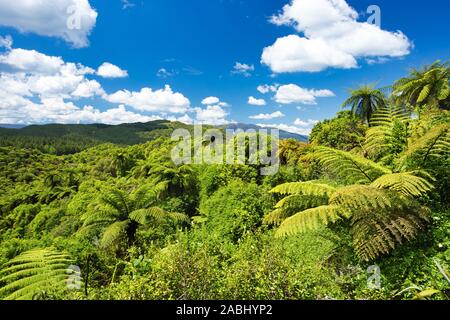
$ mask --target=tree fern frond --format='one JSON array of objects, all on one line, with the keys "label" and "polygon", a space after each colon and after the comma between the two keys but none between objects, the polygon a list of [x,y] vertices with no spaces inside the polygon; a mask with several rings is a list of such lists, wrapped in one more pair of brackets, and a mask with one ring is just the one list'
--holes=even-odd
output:
[{"label": "tree fern frond", "polygon": [[278,208],[279,209],[274,209],[273,211],[266,215],[264,217],[263,221],[265,224],[274,225],[278,226],[279,225],[286,219],[290,217],[292,215],[288,212],[290,211],[283,210]]},{"label": "tree fern frond", "polygon": [[293,195],[297,194],[298,195],[317,196],[321,197],[324,196],[328,197],[337,189],[327,184],[318,182],[311,181],[306,182],[298,182],[286,183],[278,186],[274,188],[269,192],[273,193],[277,193],[283,195]]},{"label": "tree fern frond", "polygon": [[327,205],[306,210],[298,213],[284,220],[276,232],[276,236],[279,237],[305,232],[308,230],[313,230],[317,229],[321,226],[326,225],[330,223],[335,222],[343,216],[347,216],[348,214],[345,209],[339,206],[331,205]]},{"label": "tree fern frond", "polygon": [[404,201],[395,194],[387,190],[382,190],[371,186],[361,185],[351,185],[353,186],[344,187],[337,190],[330,199],[330,204],[339,205],[354,210],[376,210],[399,206],[403,207],[406,206],[406,200]]},{"label": "tree fern frond", "polygon": [[120,238],[126,235],[126,230],[129,223],[129,221],[125,220],[127,221],[119,221],[112,224],[107,227],[103,233],[103,235],[100,243],[103,247],[107,247],[114,243]]},{"label": "tree fern frond", "polygon": [[326,147],[316,147],[314,151],[314,155],[319,161],[323,165],[330,171],[348,183],[371,183],[379,177],[392,172],[390,170],[372,161],[360,156],[355,155],[351,153]]},{"label": "tree fern frond", "polygon": [[379,213],[374,215],[373,212],[367,212],[354,217],[352,224],[353,244],[356,254],[363,260],[368,261],[373,260],[384,254],[388,254],[400,244],[402,244],[405,240],[409,241],[413,240],[424,227],[429,218],[430,212],[426,207],[414,206],[407,211],[391,210],[385,211],[384,215]]},{"label": "tree fern frond", "polygon": [[388,174],[381,177],[374,181],[371,185],[374,187],[381,189],[387,189],[396,191],[406,196],[418,197],[422,196],[433,189],[433,185],[425,179],[414,175],[410,173],[395,173],[393,174]]},{"label": "tree fern frond", "polygon": [[411,158],[416,157],[420,157],[423,165],[429,157],[437,157],[446,156],[450,155],[450,124],[445,123],[430,129],[427,133],[417,140],[412,142],[409,147],[406,151],[402,161],[406,161]]},{"label": "tree fern frond", "polygon": [[264,217],[264,222],[268,224],[279,225],[282,221],[296,213],[315,207],[328,204],[328,196],[325,195],[321,196],[314,196],[294,194],[286,197],[279,201],[275,206],[275,210]]},{"label": "tree fern frond", "polygon": [[16,299],[31,299],[35,294],[47,289],[58,290],[63,290],[68,278],[67,269],[72,262],[69,256],[58,252],[53,249],[35,249],[23,253],[15,258],[6,263],[0,272],[0,296],[7,300]]}]

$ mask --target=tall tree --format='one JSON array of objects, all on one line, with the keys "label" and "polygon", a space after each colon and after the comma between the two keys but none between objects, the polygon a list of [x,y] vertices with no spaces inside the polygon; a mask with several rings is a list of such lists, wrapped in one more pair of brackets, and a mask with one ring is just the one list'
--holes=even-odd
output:
[{"label": "tall tree", "polygon": [[437,107],[443,109],[450,109],[450,88],[449,84],[450,76],[450,61],[443,64],[439,61],[437,61],[432,64],[421,69],[415,69],[411,70],[410,75],[395,82],[393,86],[394,90],[393,95],[396,101],[403,104],[420,111],[427,107]]},{"label": "tall tree", "polygon": [[349,107],[355,115],[359,117],[363,120],[369,123],[373,113],[378,109],[387,105],[387,99],[385,95],[381,90],[376,88],[372,85],[364,85],[358,88],[350,90],[350,97],[343,103],[342,107],[345,108]]},{"label": "tall tree", "polygon": [[188,221],[188,217],[180,213],[170,213],[163,210],[157,206],[159,195],[158,186],[143,186],[130,194],[114,187],[101,195],[100,199],[103,206],[100,210],[86,214],[85,216],[83,228],[103,227],[104,229],[100,244],[106,247],[118,242],[120,239],[125,239],[130,246],[134,244],[136,239],[136,234],[139,227],[147,225],[151,222],[155,223],[159,223],[170,220],[177,222]]}]

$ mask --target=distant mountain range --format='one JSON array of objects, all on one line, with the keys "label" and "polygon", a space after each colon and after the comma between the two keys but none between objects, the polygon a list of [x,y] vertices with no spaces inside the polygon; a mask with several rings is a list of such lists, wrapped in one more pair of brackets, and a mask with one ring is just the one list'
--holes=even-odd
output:
[{"label": "distant mountain range", "polygon": [[[102,142],[108,142],[128,145],[133,144],[142,143],[158,136],[170,136],[172,130],[179,128],[184,128],[188,129],[192,126],[176,122],[172,122],[164,120],[158,120],[145,123],[122,124],[118,125],[94,124],[56,124],[34,125],[27,126],[19,125],[0,124],[0,137],[33,137],[60,138],[77,136]],[[236,123],[225,126],[226,129],[231,129],[236,130],[238,129],[247,130],[272,129],[270,128],[264,128],[251,124]],[[295,139],[299,141],[307,142],[309,137],[280,130],[280,139]],[[218,127],[224,128],[222,125]]]},{"label": "distant mountain range", "polygon": [[26,127],[26,125],[12,124],[1,124],[0,122],[0,128],[18,129],[20,129],[24,127]]},{"label": "distant mountain range", "polygon": [[[274,128],[268,127],[261,127],[256,125],[250,124],[237,123],[233,124],[226,125],[226,129],[239,130],[237,129],[248,130],[252,129],[254,130],[265,129],[269,130]],[[309,139],[308,136],[293,133],[282,130],[279,130],[280,138],[281,139],[294,139],[303,142],[308,142]]]}]

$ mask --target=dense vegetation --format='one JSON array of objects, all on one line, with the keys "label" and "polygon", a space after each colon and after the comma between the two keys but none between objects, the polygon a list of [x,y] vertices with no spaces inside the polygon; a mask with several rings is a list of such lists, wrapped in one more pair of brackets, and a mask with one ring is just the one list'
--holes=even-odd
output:
[{"label": "dense vegetation", "polygon": [[[353,90],[344,105],[352,110],[339,112],[336,118],[321,122],[313,129],[309,143],[292,140],[280,140],[279,156],[282,165],[276,175],[260,176],[260,165],[175,165],[169,156],[175,143],[169,139],[170,130],[181,124],[166,123],[143,138],[137,131],[127,131],[127,126],[109,127],[112,132],[99,134],[98,126],[54,126],[54,138],[62,145],[54,150],[55,142],[31,128],[28,135],[2,137],[0,151],[0,298],[6,299],[450,299],[450,170],[450,112],[449,65],[437,62],[395,83],[390,90],[379,90],[369,85]],[[381,286],[371,286],[374,274],[375,264],[380,270]],[[82,139],[75,138],[84,130],[91,132]]]}]

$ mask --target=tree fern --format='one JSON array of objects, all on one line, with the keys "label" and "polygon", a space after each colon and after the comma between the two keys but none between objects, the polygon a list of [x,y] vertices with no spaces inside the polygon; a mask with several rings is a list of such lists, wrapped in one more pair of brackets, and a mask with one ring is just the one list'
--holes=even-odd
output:
[{"label": "tree fern", "polygon": [[284,195],[289,195],[298,194],[312,196],[328,196],[332,194],[335,190],[335,188],[327,184],[319,182],[311,181],[306,182],[295,182],[283,184],[278,186],[274,188],[269,192]]},{"label": "tree fern", "polygon": [[275,206],[275,210],[265,216],[264,223],[278,225],[285,219],[295,214],[300,210],[304,210],[322,205],[327,204],[328,200],[328,195],[325,194],[321,195],[310,195],[295,194],[282,198]]},{"label": "tree fern", "polygon": [[[346,219],[350,221],[354,245],[356,254],[363,260],[370,260],[387,253],[406,240],[412,240],[425,225],[428,220],[429,210],[420,206],[414,198],[421,196],[432,189],[432,185],[426,180],[411,173],[390,173],[380,177],[368,185],[351,185],[338,188],[319,186],[314,182],[304,182],[284,184],[273,189],[272,192],[287,195],[275,205],[275,209],[265,217],[265,223],[279,225],[275,236],[281,237],[304,232],[335,222],[340,219]],[[311,197],[311,201],[306,201],[304,197]]]},{"label": "tree fern", "polygon": [[369,261],[375,259],[381,255],[390,253],[397,246],[405,241],[412,241],[424,227],[429,220],[430,214],[429,209],[421,206],[416,202],[412,200],[407,208],[388,208],[387,210],[369,211],[363,210],[357,211],[352,218],[351,222],[352,226],[353,246],[356,253],[362,260]]},{"label": "tree fern", "polygon": [[59,252],[53,249],[36,249],[25,252],[6,263],[0,271],[0,297],[2,296],[8,300],[21,300],[25,299],[30,300],[37,294],[44,291],[58,290],[62,290],[67,286],[68,274],[67,270],[71,264],[71,260],[68,255]]},{"label": "tree fern", "polygon": [[82,233],[94,229],[100,229],[102,232],[102,237],[100,243],[103,247],[107,247],[116,244],[125,239],[130,246],[135,243],[137,231],[139,227],[150,226],[152,222],[156,223],[160,223],[171,220],[177,223],[185,222],[189,222],[189,218],[185,215],[181,213],[169,213],[157,206],[161,192],[164,188],[166,182],[162,182],[155,185],[156,186],[145,185],[129,193],[114,188],[106,191],[99,197],[100,203],[94,212],[88,212],[83,217],[84,222],[80,232]]},{"label": "tree fern", "polygon": [[417,197],[422,196],[433,189],[433,185],[425,179],[414,175],[411,173],[395,173],[393,174],[388,174],[381,177],[374,181],[371,185],[377,188],[384,189],[388,189],[396,191],[406,196]]},{"label": "tree fern", "polygon": [[406,151],[402,159],[404,162],[413,158],[419,161],[419,166],[423,166],[429,158],[435,157],[436,158],[450,156],[450,125],[447,123],[445,123],[430,129],[426,134],[414,141],[412,141],[409,147]]},{"label": "tree fern", "polygon": [[286,219],[279,227],[276,232],[276,236],[280,237],[288,235],[291,235],[309,230],[314,230],[324,225],[335,222],[340,219],[341,215],[347,215],[344,208],[338,206],[328,205],[318,207],[309,209],[301,212],[293,216]]},{"label": "tree fern", "polygon": [[313,156],[332,173],[337,176],[343,181],[348,184],[356,183],[355,184],[371,183],[379,177],[385,174],[391,173],[391,171],[385,167],[363,157],[347,152],[326,147],[315,147]]},{"label": "tree fern", "polygon": [[403,151],[407,143],[409,123],[411,120],[409,113],[402,108],[395,106],[386,106],[376,111],[371,120],[371,127],[367,132],[364,144],[364,148],[368,153],[371,158],[376,160],[380,159],[384,162],[384,157],[391,158],[397,155]]}]

